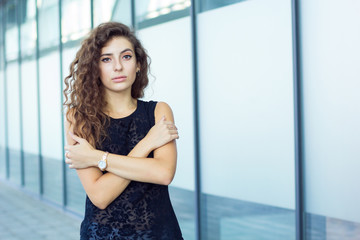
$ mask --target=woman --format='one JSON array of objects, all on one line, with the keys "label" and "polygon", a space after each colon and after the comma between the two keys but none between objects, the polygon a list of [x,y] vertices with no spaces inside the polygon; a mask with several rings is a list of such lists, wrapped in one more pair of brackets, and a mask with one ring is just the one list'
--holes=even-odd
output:
[{"label": "woman", "polygon": [[175,174],[177,157],[175,140],[178,136],[171,109],[166,103],[140,100],[148,83],[148,57],[140,42],[126,25],[110,22],[100,25],[92,31],[89,37],[83,41],[82,45],[70,67],[70,74],[65,79],[65,105],[67,109],[65,126],[67,135],[66,156],[66,163],[76,171],[87,194],[85,216],[81,226],[81,239],[167,239],[175,240],[183,238],[169,198],[168,187]]}]

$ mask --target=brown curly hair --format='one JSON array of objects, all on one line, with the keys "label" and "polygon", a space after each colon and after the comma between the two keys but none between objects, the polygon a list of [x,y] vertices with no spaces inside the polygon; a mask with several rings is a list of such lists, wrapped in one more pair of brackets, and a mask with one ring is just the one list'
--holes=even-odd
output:
[{"label": "brown curly hair", "polygon": [[65,100],[63,104],[66,109],[66,118],[73,127],[74,134],[86,139],[93,147],[99,147],[106,136],[105,130],[109,123],[109,117],[103,112],[107,104],[104,98],[104,87],[100,79],[99,61],[100,61],[101,50],[106,44],[109,41],[115,37],[124,37],[132,43],[135,53],[136,60],[140,67],[140,72],[136,74],[136,78],[131,90],[131,96],[136,99],[144,96],[144,89],[148,84],[149,58],[141,43],[136,37],[133,31],[123,24],[115,22],[107,22],[100,25],[91,31],[89,36],[82,42],[80,50],[78,51],[74,60],[70,66],[70,73],[64,80],[66,86],[63,92],[65,96]]}]

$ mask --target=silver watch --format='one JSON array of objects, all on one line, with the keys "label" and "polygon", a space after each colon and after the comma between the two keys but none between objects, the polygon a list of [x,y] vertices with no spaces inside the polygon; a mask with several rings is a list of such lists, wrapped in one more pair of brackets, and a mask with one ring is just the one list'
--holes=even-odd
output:
[{"label": "silver watch", "polygon": [[105,152],[101,159],[101,160],[98,161],[98,168],[102,171],[104,171],[107,167],[107,157],[109,153],[107,152]]}]

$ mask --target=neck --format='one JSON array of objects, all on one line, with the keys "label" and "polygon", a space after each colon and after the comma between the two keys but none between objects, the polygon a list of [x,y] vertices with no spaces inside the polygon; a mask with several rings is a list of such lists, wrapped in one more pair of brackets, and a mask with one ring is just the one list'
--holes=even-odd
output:
[{"label": "neck", "polygon": [[137,101],[137,100],[132,98],[131,95],[131,90],[126,93],[120,93],[108,91],[106,91],[105,96],[105,97],[107,104],[105,111],[107,113],[111,116],[115,115],[119,115],[126,114],[130,111],[134,110],[135,107],[136,109]]}]

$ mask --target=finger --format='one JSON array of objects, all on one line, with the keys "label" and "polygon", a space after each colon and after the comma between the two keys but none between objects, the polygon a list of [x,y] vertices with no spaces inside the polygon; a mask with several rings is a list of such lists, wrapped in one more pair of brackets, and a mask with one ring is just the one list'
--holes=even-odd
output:
[{"label": "finger", "polygon": [[71,145],[65,145],[64,148],[64,150],[69,151],[71,149]]},{"label": "finger", "polygon": [[178,131],[176,130],[169,130],[169,132],[171,135],[178,134]]},{"label": "finger", "polygon": [[65,160],[66,165],[67,164],[71,164],[71,160],[67,158]]},{"label": "finger", "polygon": [[76,135],[71,132],[69,132],[69,134],[73,139],[74,140],[79,143],[82,142],[83,138],[80,137]]},{"label": "finger", "polygon": [[173,134],[172,136],[171,134],[171,139],[174,140],[175,139],[179,139],[179,135],[177,134]]}]

